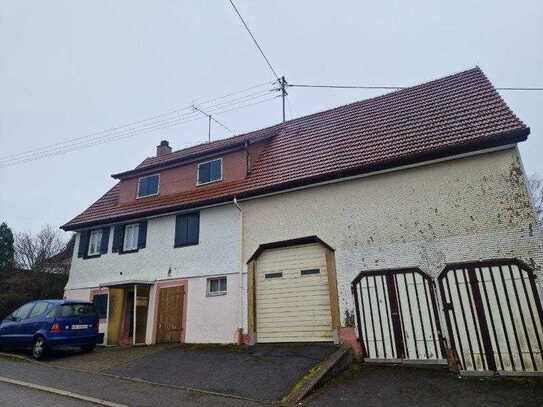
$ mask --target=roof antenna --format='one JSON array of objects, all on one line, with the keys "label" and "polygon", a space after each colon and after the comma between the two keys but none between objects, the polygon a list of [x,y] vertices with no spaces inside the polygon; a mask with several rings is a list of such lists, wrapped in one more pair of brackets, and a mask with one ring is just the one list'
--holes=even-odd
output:
[{"label": "roof antenna", "polygon": [[222,127],[229,131],[229,132],[234,133],[232,130],[216,119],[210,114],[207,113],[193,104],[192,106],[193,110],[198,112],[202,114],[208,118],[208,142],[211,142],[211,121],[213,121],[218,124]]}]

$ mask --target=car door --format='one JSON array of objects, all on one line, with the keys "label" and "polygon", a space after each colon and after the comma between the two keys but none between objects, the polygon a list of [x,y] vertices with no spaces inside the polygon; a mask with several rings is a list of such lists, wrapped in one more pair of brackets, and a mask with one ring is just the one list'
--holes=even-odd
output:
[{"label": "car door", "polygon": [[34,305],[33,301],[32,303],[28,303],[22,306],[12,313],[7,319],[2,322],[0,329],[0,334],[2,343],[10,345],[16,346],[25,345],[21,342],[22,340],[22,334],[21,327],[22,323],[26,318],[28,316]]},{"label": "car door", "polygon": [[49,303],[42,301],[38,301],[40,302],[36,302],[34,306],[28,315],[20,324],[21,340],[23,344],[27,345],[31,344],[35,333],[47,323],[44,319],[44,315],[49,307]]}]

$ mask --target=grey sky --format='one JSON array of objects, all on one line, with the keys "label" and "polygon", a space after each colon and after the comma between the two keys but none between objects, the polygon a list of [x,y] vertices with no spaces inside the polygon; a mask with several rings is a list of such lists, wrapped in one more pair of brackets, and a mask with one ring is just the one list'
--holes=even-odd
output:
[{"label": "grey sky", "polygon": [[[0,2],[0,157],[130,122],[192,103],[196,99],[218,96],[274,79],[226,0],[200,1],[73,1],[7,0]],[[313,1],[261,1],[237,0],[237,4],[277,71],[293,83],[323,83],[408,86],[479,65],[496,86],[543,86],[543,1],[521,1]],[[115,183],[110,174],[135,167],[144,157],[154,154],[156,143],[165,138],[177,149],[207,140],[207,121],[200,121],[13,167],[0,168],[0,215],[15,231],[28,230],[37,231],[45,222],[58,226],[82,211]],[[500,92],[512,109],[532,130],[529,141],[520,146],[526,170],[543,174],[543,92]],[[383,91],[298,89],[289,89],[292,118],[383,93]],[[239,132],[265,127],[282,119],[279,100],[217,116],[219,120]],[[215,126],[212,137],[221,139],[229,133]]]}]

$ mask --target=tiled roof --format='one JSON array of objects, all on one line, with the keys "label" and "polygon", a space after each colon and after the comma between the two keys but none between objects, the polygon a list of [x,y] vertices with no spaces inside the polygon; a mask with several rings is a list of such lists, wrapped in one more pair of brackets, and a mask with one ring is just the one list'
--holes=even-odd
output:
[{"label": "tiled roof", "polygon": [[147,158],[138,168],[166,165],[196,154],[201,155],[261,138],[270,138],[267,147],[263,150],[250,175],[240,181],[220,183],[182,193],[156,197],[125,205],[118,204],[119,186],[114,187],[86,210],[62,227],[69,230],[100,223],[117,221],[125,219],[227,201],[236,196],[240,198],[346,176],[364,173],[490,147],[504,145],[525,140],[530,131],[511,111],[478,67],[460,73],[377,97],[291,120],[283,124],[208,144],[196,146],[156,158]]}]

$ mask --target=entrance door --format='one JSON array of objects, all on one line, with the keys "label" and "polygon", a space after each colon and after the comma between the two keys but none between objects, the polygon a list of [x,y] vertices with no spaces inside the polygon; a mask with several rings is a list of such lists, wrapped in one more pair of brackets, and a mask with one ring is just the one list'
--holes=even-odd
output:
[{"label": "entrance door", "polygon": [[526,265],[514,260],[493,261],[449,266],[440,277],[440,288],[443,299],[451,348],[456,351],[463,370],[474,371],[543,372],[542,348],[543,336],[543,313],[540,299],[536,287],[533,273]]},{"label": "entrance door", "polygon": [[181,341],[182,331],[182,318],[183,310],[184,290],[184,286],[174,286],[176,287],[161,288],[159,292],[158,326],[157,333],[157,343],[172,343]]},{"label": "entrance door", "polygon": [[437,314],[434,286],[430,278],[417,269],[398,269],[361,273],[354,281],[352,287],[355,300],[357,322],[359,337],[364,347],[366,359],[391,360],[421,360],[442,362],[445,354],[440,338],[440,326]]}]

